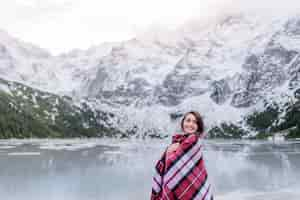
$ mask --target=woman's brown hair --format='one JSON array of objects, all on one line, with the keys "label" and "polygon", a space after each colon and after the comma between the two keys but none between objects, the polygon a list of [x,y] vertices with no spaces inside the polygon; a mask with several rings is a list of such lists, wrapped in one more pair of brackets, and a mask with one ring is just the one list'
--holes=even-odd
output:
[{"label": "woman's brown hair", "polygon": [[200,114],[196,111],[189,111],[191,112],[187,112],[184,116],[181,121],[181,128],[183,132],[183,123],[187,115],[191,114],[194,115],[195,119],[196,117],[196,122],[198,126],[197,134],[198,132],[199,136],[200,134],[201,136],[204,131],[204,125],[203,120]]}]

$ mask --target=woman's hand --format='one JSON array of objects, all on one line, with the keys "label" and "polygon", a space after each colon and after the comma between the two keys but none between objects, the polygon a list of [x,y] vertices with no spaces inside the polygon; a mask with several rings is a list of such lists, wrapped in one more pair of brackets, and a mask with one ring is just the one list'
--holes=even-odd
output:
[{"label": "woman's hand", "polygon": [[171,153],[175,151],[176,151],[180,144],[178,143],[174,143],[170,145],[167,150],[167,153]]}]

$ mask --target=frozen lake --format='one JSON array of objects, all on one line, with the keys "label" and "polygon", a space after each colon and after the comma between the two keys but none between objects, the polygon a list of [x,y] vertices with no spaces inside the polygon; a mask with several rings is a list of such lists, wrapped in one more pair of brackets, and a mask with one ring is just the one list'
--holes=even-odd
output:
[{"label": "frozen lake", "polygon": [[[0,140],[0,191],[1,199],[10,200],[121,200],[136,200],[149,199],[151,190],[151,180],[155,162],[160,156],[170,140],[149,140],[145,141],[135,140],[90,139],[50,140],[34,140]],[[277,200],[282,199],[299,200],[300,196],[300,170],[300,141],[286,141],[278,143],[255,141],[225,140],[206,140],[204,154],[209,175],[214,188],[216,200],[230,200],[234,199],[243,200]]]}]

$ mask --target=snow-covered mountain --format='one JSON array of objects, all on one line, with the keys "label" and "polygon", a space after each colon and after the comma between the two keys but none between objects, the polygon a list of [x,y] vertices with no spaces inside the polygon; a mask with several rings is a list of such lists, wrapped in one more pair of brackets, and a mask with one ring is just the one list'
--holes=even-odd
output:
[{"label": "snow-covered mountain", "polygon": [[70,96],[74,99],[79,100],[85,99],[97,109],[106,110],[114,113],[122,119],[122,123],[118,122],[120,127],[127,129],[137,128],[143,132],[154,130],[163,134],[168,134],[177,128],[174,121],[186,111],[197,110],[204,116],[208,129],[223,122],[238,123],[246,128],[243,119],[254,112],[266,110],[266,105],[276,104],[282,109],[287,103],[297,100],[296,94],[300,87],[300,16],[295,15],[281,18],[264,18],[258,15],[240,14],[225,15],[205,24],[187,23],[175,31],[165,31],[142,35],[127,41],[100,45],[86,50],[78,50],[55,57],[41,49],[14,39],[4,32],[0,32],[0,75],[3,79],[18,81],[39,89],[58,94]]},{"label": "snow-covered mountain", "polygon": [[[286,98],[275,98],[286,95],[293,99],[293,92],[298,86],[291,88],[287,86],[298,83],[297,74],[300,36],[298,32],[300,18],[296,16],[282,19],[262,19],[257,16],[237,14],[232,16],[225,16],[199,29],[192,27],[184,27],[171,35],[158,34],[154,37],[145,39],[137,38],[122,44],[114,48],[111,53],[101,59],[97,75],[93,82],[89,85],[88,96],[96,98],[113,105],[125,105],[139,108],[144,114],[143,120],[146,122],[148,109],[155,110],[162,110],[166,113],[182,113],[192,109],[199,110],[204,116],[209,127],[224,121],[235,122],[240,120],[246,115],[256,110],[264,110],[263,101],[287,102]],[[159,113],[156,119],[164,121],[163,114]]]},{"label": "snow-covered mountain", "polygon": [[96,47],[92,47],[86,51],[78,50],[73,50],[67,54],[63,54],[59,56],[53,56],[48,52],[31,44],[23,42],[10,36],[5,31],[0,31],[0,77],[11,80],[21,82],[40,89],[54,93],[72,95],[73,90],[79,90],[83,84],[90,79],[92,79],[95,72],[95,67],[100,58],[108,53],[112,47],[112,44],[106,44]]}]

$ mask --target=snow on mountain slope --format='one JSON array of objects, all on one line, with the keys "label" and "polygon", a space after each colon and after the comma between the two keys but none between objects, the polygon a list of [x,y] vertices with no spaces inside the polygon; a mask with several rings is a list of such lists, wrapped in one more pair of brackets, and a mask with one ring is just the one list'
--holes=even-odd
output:
[{"label": "snow on mountain slope", "polygon": [[46,51],[30,44],[22,42],[10,36],[5,31],[0,31],[0,75],[2,78],[21,82],[40,89],[54,93],[71,95],[74,90],[80,87],[84,82],[95,73],[95,69],[91,69],[95,67],[99,59],[110,51],[112,44],[103,44],[102,46],[92,47],[85,51],[75,50],[69,53],[61,55],[56,57],[52,56]]},{"label": "snow on mountain slope", "polygon": [[[115,49],[108,55],[101,60],[96,78],[90,85],[88,96],[96,98],[111,105],[138,107],[140,112],[147,116],[147,112],[142,108],[148,106],[158,110],[157,104],[165,106],[165,115],[169,116],[175,113],[183,113],[191,109],[199,110],[207,120],[208,127],[223,121],[234,122],[241,120],[243,116],[259,109],[263,110],[261,102],[275,99],[272,91],[279,87],[286,87],[291,79],[298,83],[298,78],[291,78],[291,70],[297,74],[298,65],[297,58],[298,54],[297,43],[299,34],[297,29],[299,17],[295,16],[284,18],[269,18],[265,19],[254,15],[237,14],[221,17],[212,24],[200,28],[184,27],[171,35],[168,40],[163,32],[161,39],[159,33],[144,40],[145,36],[138,38]],[[160,119],[167,118],[164,116],[157,116],[157,125]],[[147,50],[140,48],[145,46]]]},{"label": "snow on mountain slope", "polygon": [[105,44],[85,50],[75,50],[69,53],[54,57],[39,49],[11,38],[6,34],[0,33],[0,76],[6,79],[14,80],[28,84],[34,87],[55,93],[74,97],[78,100],[83,99],[94,103],[95,108],[112,111],[125,120],[120,125],[127,129],[139,127],[149,130],[158,129],[162,132],[166,132],[176,128],[174,120],[183,113],[192,109],[200,111],[207,122],[207,126],[211,127],[224,121],[236,122],[255,110],[264,109],[262,102],[276,99],[277,94],[283,103],[287,98],[280,98],[286,90],[289,97],[299,86],[300,46],[299,16],[265,18],[259,15],[239,13],[237,14],[227,14],[216,19],[207,24],[187,23],[177,30],[140,35],[130,40],[119,43]]}]

